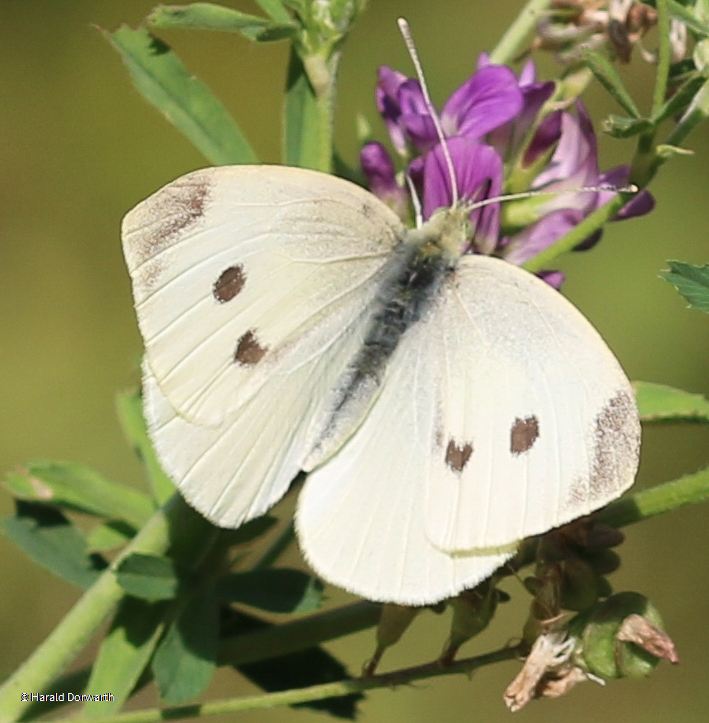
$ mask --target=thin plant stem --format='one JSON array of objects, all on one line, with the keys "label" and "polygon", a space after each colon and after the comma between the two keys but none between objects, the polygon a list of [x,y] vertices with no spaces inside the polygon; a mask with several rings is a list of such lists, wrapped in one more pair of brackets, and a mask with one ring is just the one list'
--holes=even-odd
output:
[{"label": "thin plant stem", "polygon": [[[459,660],[445,666],[438,660],[426,664],[378,675],[345,680],[286,691],[169,708],[153,709],[90,718],[96,723],[151,723],[158,721],[226,713],[235,713],[250,710],[269,709],[382,688],[390,688],[416,681],[456,673],[470,674],[478,668],[504,661],[513,660],[521,655],[517,646],[506,646],[495,651],[482,655]],[[88,720],[84,716],[65,718],[65,723],[77,723]]]},{"label": "thin plant stem", "polygon": [[546,11],[550,0],[529,0],[519,13],[517,17],[504,34],[490,54],[490,61],[495,64],[509,64],[520,54],[530,34],[533,30],[540,16]]}]

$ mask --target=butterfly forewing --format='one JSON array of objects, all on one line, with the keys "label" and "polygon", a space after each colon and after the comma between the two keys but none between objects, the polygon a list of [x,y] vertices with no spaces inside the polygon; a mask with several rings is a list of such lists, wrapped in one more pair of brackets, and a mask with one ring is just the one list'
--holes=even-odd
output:
[{"label": "butterfly forewing", "polygon": [[124,250],[132,280],[139,324],[145,341],[147,361],[163,393],[180,414],[196,423],[214,425],[223,422],[262,387],[273,373],[284,374],[322,352],[342,333],[350,333],[351,321],[365,313],[377,290],[377,275],[398,238],[401,223],[393,213],[370,194],[351,184],[322,174],[287,167],[237,166],[201,170],[178,179],[138,205],[123,222]]},{"label": "butterfly forewing", "polygon": [[242,166],[207,169],[184,176],[147,199],[127,215],[123,227],[124,249],[133,284],[138,320],[145,342],[145,406],[150,432],[163,464],[187,499],[215,523],[232,527],[264,511],[282,495],[314,443],[334,387],[362,343],[383,268],[400,236],[400,220],[374,197],[350,183],[302,169]]},{"label": "butterfly forewing", "polygon": [[617,497],[633,483],[638,463],[640,428],[631,385],[612,353],[592,326],[563,296],[529,273],[492,257],[464,256],[447,279],[427,321],[442,330],[437,368],[430,369],[437,395],[435,445],[426,487],[425,530],[432,543],[443,550],[455,552],[508,543],[542,532],[596,509]]}]

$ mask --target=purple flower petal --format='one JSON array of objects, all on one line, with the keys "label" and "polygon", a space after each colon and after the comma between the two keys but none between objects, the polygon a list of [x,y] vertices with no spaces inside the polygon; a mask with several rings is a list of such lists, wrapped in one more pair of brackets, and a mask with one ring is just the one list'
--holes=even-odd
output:
[{"label": "purple flower petal", "polygon": [[360,164],[367,179],[370,190],[388,205],[404,220],[408,215],[408,192],[397,183],[394,166],[388,152],[380,142],[369,142],[363,146],[360,152]]},{"label": "purple flower petal", "polygon": [[441,115],[441,124],[447,136],[462,135],[479,138],[489,131],[507,122],[517,114],[522,107],[522,95],[514,75],[506,66],[490,65],[475,72],[472,77],[453,93],[444,106]]},{"label": "purple flower petal", "polygon": [[[521,110],[512,120],[493,130],[488,134],[486,140],[497,149],[502,157],[506,158],[516,154],[536,121],[539,111],[554,91],[555,86],[553,82],[531,84],[521,88],[523,102]],[[534,139],[530,144],[524,159],[524,165],[530,165],[538,155],[547,151],[558,139],[560,131],[557,127],[556,136],[549,134],[553,130],[554,122],[546,120],[558,114],[550,114],[542,122],[535,135]],[[560,119],[555,125],[560,126]]]},{"label": "purple flower petal", "polygon": [[[612,220],[616,221],[643,215],[651,211],[655,205],[655,200],[651,193],[646,190],[641,190],[630,199],[615,215]],[[625,165],[621,165],[602,173],[599,177],[599,185],[607,184],[618,187],[622,187],[628,184],[630,168]],[[616,194],[611,191],[603,191],[599,193],[599,198],[598,207],[609,201]]]},{"label": "purple flower petal", "polygon": [[421,114],[428,115],[422,91],[419,82],[387,66],[380,66],[378,73],[378,82],[376,92],[376,98],[379,111],[387,126],[394,146],[398,153],[405,155],[407,151],[407,143],[406,128],[401,123],[402,116],[406,114],[415,116]]},{"label": "purple flower petal", "polygon": [[539,216],[556,210],[573,209],[581,210],[585,216],[596,208],[598,203],[598,191],[582,190],[598,185],[598,166],[596,140],[590,120],[582,105],[577,103],[578,116],[563,111],[561,118],[561,135],[548,167],[534,179],[532,187],[549,193],[548,199],[538,205]]},{"label": "purple flower petal", "polygon": [[[470,138],[458,136],[447,141],[455,173],[460,200],[478,201],[499,196],[502,182],[502,162],[497,153],[490,147]],[[449,174],[440,144],[424,157],[423,172],[423,215],[426,220],[439,208],[451,207],[452,195]],[[474,230],[475,248],[488,254],[494,249],[499,233],[499,203],[472,210],[470,217]]]},{"label": "purple flower petal", "polygon": [[557,241],[580,222],[585,214],[577,209],[564,209],[552,211],[536,222],[531,224],[515,235],[505,240],[503,255],[506,260],[513,264],[520,265],[528,261]]},{"label": "purple flower petal", "polygon": [[535,84],[536,84],[536,70],[534,60],[528,60],[523,67],[519,75],[519,84],[521,88]]},{"label": "purple flower petal", "polygon": [[557,290],[560,290],[562,284],[565,278],[565,274],[563,272],[551,270],[538,271],[536,275],[541,279]]},{"label": "purple flower petal", "polygon": [[541,121],[533,138],[526,150],[524,155],[523,166],[527,167],[531,165],[542,155],[546,153],[557,143],[561,136],[562,128],[562,111],[556,111],[549,114]]}]

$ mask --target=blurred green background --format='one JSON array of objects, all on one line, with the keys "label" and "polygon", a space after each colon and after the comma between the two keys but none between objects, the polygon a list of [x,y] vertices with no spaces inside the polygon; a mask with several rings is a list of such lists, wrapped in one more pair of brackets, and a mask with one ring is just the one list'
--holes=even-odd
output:
[{"label": "blurred green background", "polygon": [[[0,471],[36,458],[82,460],[118,481],[140,485],[140,470],[123,441],[114,414],[114,393],[137,382],[141,347],[119,244],[119,220],[136,202],[176,176],[206,164],[196,151],[130,87],[123,65],[94,26],[113,29],[123,21],[135,26],[153,6],[148,0],[15,3],[3,1],[0,31],[0,217],[2,322],[0,356],[3,431],[0,440]],[[696,154],[671,161],[652,186],[658,206],[650,216],[611,226],[595,251],[563,260],[568,277],[565,291],[603,333],[633,379],[646,379],[708,394],[709,317],[686,309],[683,300],[657,275],[670,257],[701,264],[709,261],[709,126],[689,139]],[[662,663],[648,682],[621,681],[603,688],[586,682],[561,700],[534,702],[517,717],[526,721],[707,721],[709,716],[707,613],[709,609],[709,505],[683,510],[627,530],[622,569],[611,578],[616,588],[644,592],[659,606],[682,659],[678,668]],[[337,122],[338,146],[347,160],[356,160],[355,115],[361,111],[378,127],[373,99],[376,67],[387,63],[407,72],[411,69],[394,21],[400,13],[409,18],[435,100],[442,102],[470,73],[478,53],[491,47],[522,5],[521,0],[372,2],[347,43],[341,70]],[[286,56],[286,45],[255,46],[235,36],[172,31],[163,35],[234,114],[264,161],[279,160],[281,94]],[[501,694],[520,666],[510,662],[482,670],[471,679],[450,676],[400,689],[372,692],[362,706],[361,721],[508,721]],[[10,673],[53,628],[78,597],[76,590],[32,564],[0,538],[0,679]],[[698,469],[709,461],[709,431],[701,428],[654,428],[645,433],[639,489]],[[385,656],[381,670],[428,661],[438,654],[446,636],[448,619],[424,612],[401,644]],[[514,600],[502,608],[489,631],[463,648],[462,655],[484,652],[519,634],[528,603],[518,581],[506,585]],[[355,673],[372,651],[372,631],[334,642],[330,647]],[[643,108],[649,107],[652,70],[637,60],[622,72]],[[255,692],[254,687],[227,671],[220,671],[209,696],[230,696]],[[627,160],[633,144],[600,139],[602,169]],[[323,720],[307,710],[244,713],[242,721]],[[584,96],[596,121],[617,108],[596,88]],[[0,493],[0,514],[11,512],[11,499]],[[232,0],[233,7],[256,12],[253,5]],[[332,590],[331,602],[346,600],[346,595]],[[553,63],[544,58],[541,69],[554,73]],[[140,705],[154,703],[152,695],[144,695]]]}]

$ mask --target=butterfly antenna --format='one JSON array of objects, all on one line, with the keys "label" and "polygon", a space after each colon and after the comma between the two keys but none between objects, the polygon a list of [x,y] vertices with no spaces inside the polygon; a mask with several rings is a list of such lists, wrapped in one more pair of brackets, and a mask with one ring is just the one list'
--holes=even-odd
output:
[{"label": "butterfly antenna", "polygon": [[623,186],[617,186],[610,184],[602,184],[597,186],[583,186],[559,190],[532,190],[523,192],[507,194],[489,198],[484,198],[481,200],[470,204],[470,211],[486,206],[497,203],[547,195],[548,196],[562,196],[565,194],[571,194],[587,192],[595,192],[608,191],[618,193],[637,193],[639,190],[638,186],[631,184]]},{"label": "butterfly antenna", "polygon": [[420,228],[423,223],[423,218],[422,205],[410,174],[406,173],[405,176],[405,180],[411,197],[415,215],[415,227]]},{"label": "butterfly antenna", "polygon": [[419,81],[426,106],[434,125],[439,141],[441,145],[451,184],[452,206],[457,206],[459,199],[456,179],[451,154],[441,124],[438,114],[432,103],[424,76],[423,71],[407,21],[403,18],[399,18],[397,22],[413,64]]}]

